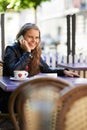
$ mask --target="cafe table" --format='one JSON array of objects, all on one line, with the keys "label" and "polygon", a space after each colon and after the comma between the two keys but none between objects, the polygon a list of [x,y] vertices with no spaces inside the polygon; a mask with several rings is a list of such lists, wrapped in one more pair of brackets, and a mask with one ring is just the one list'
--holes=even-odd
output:
[{"label": "cafe table", "polygon": [[[2,76],[4,77],[0,77],[0,86],[4,91],[9,92],[13,91],[20,85],[24,82],[26,82],[26,80],[23,80],[19,81],[21,80],[14,81],[16,80],[12,80],[8,77]],[[75,78],[69,77],[58,77],[61,78],[64,80],[69,81],[67,82],[74,84],[72,85],[86,84],[87,84],[87,79],[85,78],[81,78],[73,77]],[[27,78],[27,80],[32,80],[30,79],[35,78],[33,77],[31,78]],[[43,76],[45,76],[44,74]],[[36,78],[36,76],[34,77]],[[41,76],[41,75],[40,74],[40,76]]]},{"label": "cafe table", "polygon": [[1,88],[5,91],[12,91],[16,89],[17,87],[23,83],[23,81],[15,81],[10,79],[10,77],[1,76],[0,79],[0,88]]},{"label": "cafe table", "polygon": [[[1,76],[0,79],[0,88],[1,88],[5,91],[9,91],[7,92],[11,91],[9,92],[13,91],[19,86],[23,83],[29,80],[31,80],[39,76],[39,77],[44,76],[48,76],[48,74],[43,73],[45,74],[40,73],[40,74],[34,76],[29,78],[29,77],[25,79],[20,80],[13,78],[15,77],[11,77]],[[49,74],[54,77],[58,77],[57,76],[56,72],[55,74],[51,74],[53,75]]]},{"label": "cafe table", "polygon": [[73,70],[76,71],[74,70],[81,72],[79,71],[83,71],[84,75],[83,76],[85,79],[86,75],[87,67],[87,63],[83,62],[84,63],[62,63],[58,64],[58,67],[66,68],[72,70]]}]

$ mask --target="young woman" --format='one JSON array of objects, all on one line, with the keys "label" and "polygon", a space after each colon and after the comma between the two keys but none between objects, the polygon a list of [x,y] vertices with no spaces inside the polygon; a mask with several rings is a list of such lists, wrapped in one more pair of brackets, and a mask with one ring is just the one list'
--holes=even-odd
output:
[{"label": "young woman", "polygon": [[57,73],[59,77],[60,76],[64,76],[64,75],[73,77],[75,76],[79,76],[71,71],[66,70],[68,69],[51,69],[44,61],[41,57],[41,53],[40,40],[41,42],[40,31],[39,29],[35,24],[31,23],[27,23],[23,25],[19,31],[16,37],[16,42],[13,43],[13,45],[9,46],[6,47],[4,58],[3,73],[4,76],[14,76],[14,70],[27,70],[29,72],[29,76],[33,76],[39,73]]}]

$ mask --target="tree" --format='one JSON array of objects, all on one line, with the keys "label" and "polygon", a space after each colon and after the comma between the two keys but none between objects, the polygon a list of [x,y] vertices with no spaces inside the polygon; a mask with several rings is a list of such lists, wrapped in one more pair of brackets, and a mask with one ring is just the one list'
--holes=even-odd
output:
[{"label": "tree", "polygon": [[0,0],[0,12],[5,12],[7,9],[8,4],[9,5],[11,0]]},{"label": "tree", "polygon": [[52,0],[0,0],[0,12],[14,11],[19,11],[23,9],[32,8],[33,7],[35,11],[35,22],[37,22],[37,8],[40,4],[41,5],[42,2],[50,1]]},{"label": "tree", "polygon": [[8,6],[7,5],[7,9],[13,9],[15,11],[19,11],[23,9],[30,8],[32,8],[33,7],[35,11],[35,22],[37,22],[37,8],[40,4],[41,5],[42,2],[50,1],[52,0],[10,0],[10,2]]}]

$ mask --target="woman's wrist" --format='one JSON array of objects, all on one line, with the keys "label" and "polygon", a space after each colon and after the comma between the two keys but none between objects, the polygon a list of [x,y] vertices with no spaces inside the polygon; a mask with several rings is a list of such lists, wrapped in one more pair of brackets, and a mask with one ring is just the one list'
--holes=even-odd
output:
[{"label": "woman's wrist", "polygon": [[65,68],[63,72],[64,72],[64,75],[68,75],[67,74],[69,70],[70,69]]},{"label": "woman's wrist", "polygon": [[29,49],[28,48],[27,52],[31,53],[31,50]]},{"label": "woman's wrist", "polygon": [[30,58],[34,58],[33,57],[31,53],[32,52],[27,51],[28,54]]}]

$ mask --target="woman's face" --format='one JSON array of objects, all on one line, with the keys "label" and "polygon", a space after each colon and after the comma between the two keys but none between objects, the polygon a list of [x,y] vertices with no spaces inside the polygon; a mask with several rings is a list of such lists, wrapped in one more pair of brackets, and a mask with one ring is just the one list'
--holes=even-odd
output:
[{"label": "woman's face", "polygon": [[28,30],[24,35],[24,38],[27,42],[29,46],[31,49],[32,50],[36,48],[36,47],[40,42],[40,40],[39,31],[34,29],[32,29]]}]

